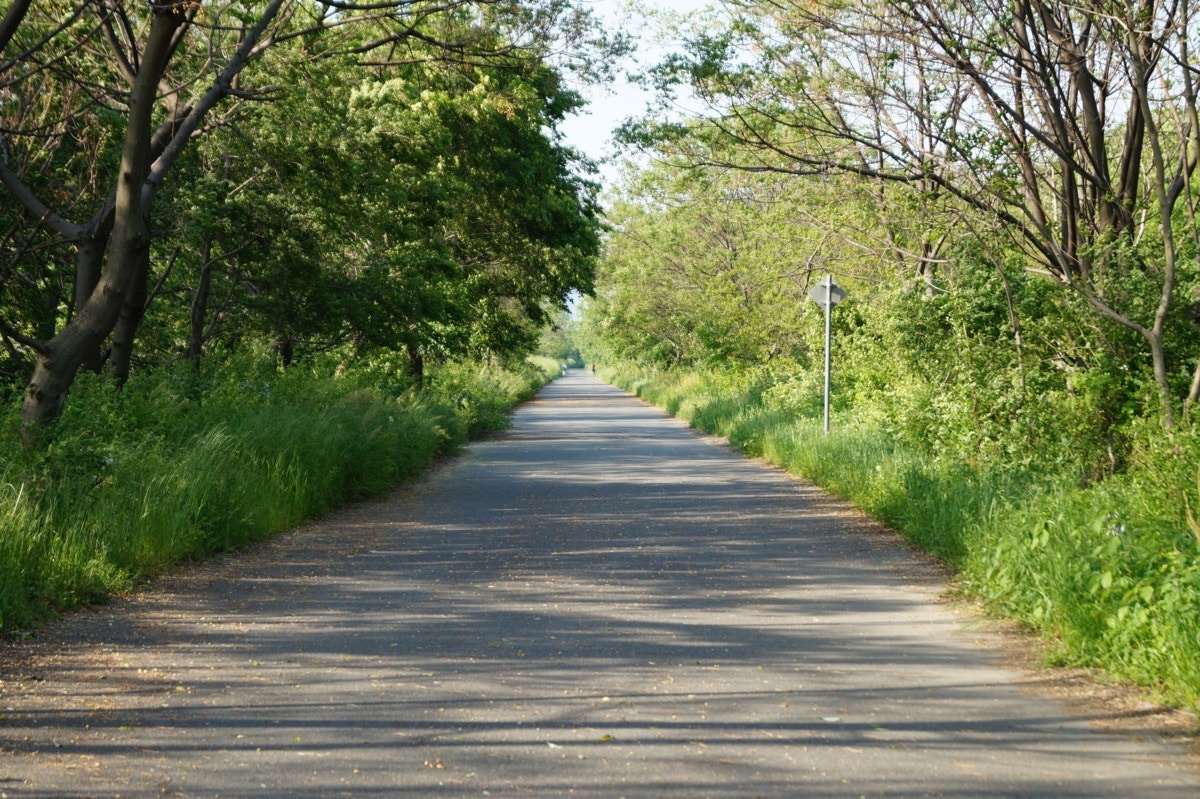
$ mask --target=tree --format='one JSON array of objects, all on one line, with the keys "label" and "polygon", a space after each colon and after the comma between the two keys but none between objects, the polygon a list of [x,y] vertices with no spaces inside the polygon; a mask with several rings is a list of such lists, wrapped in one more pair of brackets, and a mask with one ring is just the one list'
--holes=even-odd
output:
[{"label": "tree", "polygon": [[706,134],[739,156],[715,160],[694,149],[695,160],[805,175],[845,172],[910,188],[914,195],[959,215],[962,224],[1000,228],[1024,250],[1032,268],[1086,300],[1096,312],[1138,334],[1147,344],[1164,425],[1173,427],[1180,396],[1186,411],[1200,395],[1200,366],[1193,351],[1191,386],[1180,386],[1172,361],[1188,354],[1170,349],[1169,333],[1179,318],[1181,252],[1197,242],[1194,175],[1200,150],[1197,98],[1200,76],[1193,58],[1199,26],[1190,2],[1112,4],[977,0],[949,5],[928,0],[843,5],[772,0],[727,3],[731,22],[725,33],[696,36],[690,52],[664,65],[659,74],[666,82],[684,80],[713,106]]},{"label": "tree", "polygon": [[613,226],[597,278],[599,290],[586,315],[593,333],[616,358],[651,361],[659,365],[725,365],[758,366],[807,361],[809,336],[803,321],[812,304],[807,293],[830,268],[845,274],[863,274],[860,250],[841,251],[819,220],[845,219],[855,211],[856,203],[847,201],[846,187],[835,180],[800,197],[794,181],[774,174],[749,174],[737,171],[697,171],[667,162],[641,174],[609,214]]},{"label": "tree", "polygon": [[[155,214],[163,187],[169,192],[181,159],[194,138],[242,118],[249,106],[282,93],[267,77],[285,64],[348,56],[377,69],[412,63],[414,43],[417,60],[482,67],[500,61],[504,70],[542,60],[550,40],[585,36],[584,17],[560,1],[524,4],[501,0],[377,3],[274,0],[265,4],[158,2],[145,6],[115,0],[104,4],[12,6],[0,27],[5,59],[0,65],[0,90],[16,100],[3,108],[0,131],[5,156],[0,163],[0,182],[22,209],[15,228],[52,231],[43,246],[71,245],[77,253],[72,275],[61,281],[73,285],[73,298],[51,325],[34,329],[8,312],[2,326],[7,340],[38,354],[21,411],[27,424],[55,419],[79,367],[98,368],[106,340],[110,366],[119,380],[128,374],[134,342],[149,302]],[[91,172],[76,160],[57,172],[89,175],[88,190],[72,194],[55,179],[44,180],[49,165],[71,160],[62,153],[79,148],[70,133],[94,118],[105,118],[119,134],[119,159],[94,158]],[[193,297],[192,344],[207,301],[202,279]],[[48,112],[36,118],[27,111],[40,96],[55,98]],[[201,272],[215,263],[211,246],[200,243]],[[38,141],[57,140],[58,151],[39,150]],[[106,140],[91,149],[102,155],[110,150]]]}]

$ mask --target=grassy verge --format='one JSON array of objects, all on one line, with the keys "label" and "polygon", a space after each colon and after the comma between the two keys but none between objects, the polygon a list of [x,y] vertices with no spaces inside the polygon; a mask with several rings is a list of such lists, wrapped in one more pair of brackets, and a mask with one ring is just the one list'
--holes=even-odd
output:
[{"label": "grassy verge", "polygon": [[819,422],[766,407],[752,380],[715,379],[693,373],[644,374],[630,368],[601,370],[603,377],[688,421],[693,427],[725,437],[748,454],[762,457],[845,498],[957,569],[964,592],[983,600],[990,611],[1014,619],[1046,636],[1056,664],[1099,667],[1119,678],[1138,683],[1173,705],[1200,710],[1200,527],[1188,509],[1197,507],[1196,463],[1200,463],[1200,434],[1191,429],[1166,436],[1147,433],[1133,469],[1097,484],[1080,488],[1075,478],[1023,472],[997,464],[990,469],[941,459],[900,443],[879,430],[838,425],[826,436]]},{"label": "grassy verge", "polygon": [[14,454],[0,475],[0,626],[8,632],[27,627],[49,613],[117,593],[180,562],[261,539],[342,504],[380,492],[420,470],[434,458],[484,430],[505,425],[508,408],[531,395],[555,373],[533,365],[515,371],[451,363],[435,370],[420,393],[380,369],[346,373],[343,369],[277,372],[268,361],[245,361],[199,379],[182,368],[143,375],[120,392],[98,379],[83,379],[73,392],[65,417],[48,432],[42,446],[21,450],[15,418],[10,416],[5,445]]}]

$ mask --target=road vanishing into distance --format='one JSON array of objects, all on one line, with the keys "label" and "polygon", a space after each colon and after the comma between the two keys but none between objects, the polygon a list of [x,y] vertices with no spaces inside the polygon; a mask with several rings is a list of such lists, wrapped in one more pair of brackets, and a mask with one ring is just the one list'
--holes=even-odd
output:
[{"label": "road vanishing into distance", "polygon": [[1002,664],[995,632],[946,599],[935,567],[842,503],[761,463],[748,460],[578,369],[517,410],[512,429],[468,448],[417,483],[297,529],[260,547],[195,567],[132,598],[72,615],[25,642],[5,645],[0,690],[0,794],[11,797],[586,797],[602,798],[765,797],[1198,797],[1194,759],[1168,740],[1109,733],[1096,726],[1108,712],[1073,709],[1038,688],[1039,675]]}]

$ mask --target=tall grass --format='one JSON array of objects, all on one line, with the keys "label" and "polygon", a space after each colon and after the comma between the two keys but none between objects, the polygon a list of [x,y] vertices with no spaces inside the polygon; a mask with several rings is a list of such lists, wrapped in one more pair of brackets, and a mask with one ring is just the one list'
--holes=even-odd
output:
[{"label": "tall grass", "polygon": [[847,499],[957,569],[962,590],[984,601],[989,609],[1045,634],[1057,663],[1097,667],[1151,689],[1165,701],[1192,708],[1200,708],[1200,523],[1191,511],[1198,506],[1195,464],[1200,463],[1200,431],[1186,430],[1169,436],[1146,434],[1131,471],[1081,489],[1074,472],[1060,476],[996,465],[989,469],[936,456],[902,444],[884,432],[842,417],[827,436],[818,420],[766,406],[752,386],[754,378],[688,373],[645,374],[629,367],[601,370],[607,379],[688,420],[696,428],[724,436],[749,455],[764,458]]},{"label": "tall grass", "polygon": [[183,561],[258,540],[350,501],[382,492],[480,431],[506,423],[506,410],[545,383],[549,375],[537,368],[500,369],[452,363],[432,372],[430,389],[417,393],[402,380],[341,370],[277,373],[268,361],[237,363],[204,378],[204,386],[185,370],[167,370],[143,376],[120,392],[100,379],[84,378],[76,388],[63,418],[37,447],[20,449],[15,422],[10,418],[6,443],[13,454],[0,477],[0,629],[13,630],[28,626],[49,612],[106,597]]},{"label": "tall grass", "polygon": [[1200,693],[1200,528],[1187,529],[1183,487],[1145,480],[1145,472],[1118,476],[1098,486],[1048,491],[982,519],[971,530],[971,545],[962,571],[965,586],[996,610],[1052,637],[1056,662],[1070,665],[1099,665],[1110,672],[1151,687],[1170,701],[1197,706]]}]

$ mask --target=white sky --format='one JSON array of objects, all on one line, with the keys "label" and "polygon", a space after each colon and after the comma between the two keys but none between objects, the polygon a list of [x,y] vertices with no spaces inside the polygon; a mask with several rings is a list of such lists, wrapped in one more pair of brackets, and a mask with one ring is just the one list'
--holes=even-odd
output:
[{"label": "white sky", "polygon": [[[590,104],[582,113],[568,118],[560,127],[567,144],[581,151],[599,163],[601,170],[600,180],[607,186],[611,186],[618,172],[617,153],[612,141],[612,131],[628,118],[643,116],[651,96],[639,87],[622,78],[609,87],[588,87],[582,92]],[[641,14],[645,9],[681,13],[695,12],[705,7],[705,0],[647,0],[643,3],[632,0],[578,0],[582,5],[592,8],[613,29],[620,29],[636,34],[638,39],[635,63],[629,63],[620,72],[624,74],[643,66],[653,65],[666,53],[676,49],[676,42],[663,39],[657,23],[647,23]]]}]

